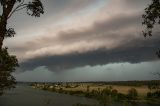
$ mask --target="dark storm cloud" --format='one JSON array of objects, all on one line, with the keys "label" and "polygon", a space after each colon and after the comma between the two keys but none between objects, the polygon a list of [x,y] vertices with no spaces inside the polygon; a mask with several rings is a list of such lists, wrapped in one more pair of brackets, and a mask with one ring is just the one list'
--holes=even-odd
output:
[{"label": "dark storm cloud", "polygon": [[[156,58],[155,52],[160,45],[160,39],[157,37],[159,33],[157,32],[153,38],[149,39],[145,39],[141,34],[141,20],[142,22],[141,16],[146,5],[149,1],[141,0],[143,1],[135,0],[133,3],[133,0],[122,0],[120,1],[116,0],[107,2],[103,2],[107,5],[103,5],[100,10],[96,10],[93,16],[96,17],[84,16],[88,12],[79,14],[78,15],[79,11],[83,10],[91,5],[93,7],[85,10],[90,12],[93,11],[96,6],[95,4],[93,6],[94,1],[96,3],[99,0],[52,0],[48,1],[43,1],[46,9],[46,15],[43,16],[37,21],[42,23],[35,24],[40,27],[34,27],[34,21],[27,17],[26,21],[16,18],[19,20],[18,27],[24,28],[22,26],[30,27],[35,30],[33,32],[41,32],[41,24],[44,30],[48,26],[50,30],[45,32],[41,35],[36,37],[32,37],[27,41],[20,43],[10,45],[10,52],[17,54],[21,58],[20,65],[21,71],[32,70],[38,67],[45,66],[49,69],[53,71],[58,71],[80,67],[88,65],[94,66],[95,65],[101,65],[111,63],[123,62],[136,63],[155,60]],[[55,23],[61,18],[64,23],[60,21],[64,29],[60,27],[57,31],[54,28]],[[65,18],[69,16],[71,24],[67,24]],[[87,25],[81,28],[81,24],[85,24]],[[80,23],[76,19],[76,14]],[[71,23],[75,23],[75,25]],[[67,30],[64,28],[68,28]],[[73,13],[75,16],[74,18]]]},{"label": "dark storm cloud", "polygon": [[[124,40],[125,43],[119,47],[111,50],[107,50],[102,48],[95,51],[79,54],[75,53],[75,54],[64,55],[60,56],[45,56],[31,59],[20,64],[22,70],[31,70],[37,68],[35,67],[45,66],[52,71],[60,71],[68,69],[90,65],[90,66],[107,64],[110,63],[120,63],[125,62],[134,63],[138,63],[148,61],[156,60],[157,59],[157,55],[156,57],[155,52],[160,45],[160,38],[156,37],[157,38],[151,39],[146,41],[146,40],[135,39],[129,42],[125,42]],[[159,32],[157,35],[158,36]]]},{"label": "dark storm cloud", "polygon": [[[88,39],[93,39],[91,38],[96,39],[96,38],[98,39],[102,38],[102,39],[106,38],[110,39],[122,37],[118,34],[115,37],[112,33],[111,35],[110,32],[114,32],[126,29],[129,27],[138,26],[141,21],[141,17],[140,13],[137,13],[135,14],[130,15],[126,14],[121,14],[115,15],[112,19],[108,19],[101,21],[97,21],[93,23],[92,27],[88,28],[90,29],[81,30],[81,29],[64,31],[60,31],[58,35],[58,39],[64,41],[65,39],[66,43],[68,41],[74,41]],[[49,38],[45,41],[49,41],[50,38]]]},{"label": "dark storm cloud", "polygon": [[[20,52],[20,51],[24,54],[23,52],[28,51],[30,51],[34,53],[34,51],[42,48],[46,48],[50,46],[54,48],[55,45],[58,44],[63,44],[66,48],[66,49],[70,47],[70,44],[76,44],[81,42],[79,41],[83,41],[88,42],[92,44],[92,47],[88,48],[92,51],[92,50],[104,47],[110,47],[119,45],[124,42],[122,41],[127,39],[130,40],[134,39],[136,36],[140,36],[138,35],[128,35],[131,33],[135,34],[136,30],[135,26],[136,27],[140,27],[137,25],[140,25],[141,21],[140,13],[138,13],[130,15],[126,14],[120,14],[116,15],[111,19],[108,20],[108,19],[101,21],[95,21],[92,25],[91,27],[82,29],[75,29],[77,30],[71,29],[72,30],[63,31],[63,30],[58,32],[56,37],[52,36],[53,34],[53,32],[48,33],[44,36],[41,38],[36,39],[28,42],[24,44],[19,45],[11,45],[11,51],[16,51]],[[78,47],[74,47],[75,51],[79,51],[86,52],[83,48],[80,47],[84,45],[82,42],[82,44],[77,46]],[[102,45],[98,46],[99,45],[95,45],[95,42],[102,43]],[[132,26],[134,30],[132,31],[128,31],[128,28],[132,28]],[[107,43],[111,41],[116,43],[113,44]],[[70,52],[70,48],[66,51]],[[59,51],[60,55],[61,54],[60,52],[62,51]],[[65,56],[65,53],[61,53],[64,54]],[[38,52],[38,53],[42,54],[39,52]],[[69,47],[66,46],[68,45]],[[53,52],[55,51],[50,51]]]}]

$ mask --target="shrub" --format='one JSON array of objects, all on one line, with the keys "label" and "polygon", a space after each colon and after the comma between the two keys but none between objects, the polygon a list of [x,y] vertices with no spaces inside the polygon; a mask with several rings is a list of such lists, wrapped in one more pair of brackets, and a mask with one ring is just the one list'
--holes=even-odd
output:
[{"label": "shrub", "polygon": [[109,86],[109,89],[113,89],[113,87],[111,86]]},{"label": "shrub", "polygon": [[155,91],[154,93],[155,97],[160,98],[160,91]]},{"label": "shrub", "polygon": [[90,86],[88,84],[87,88],[87,92],[90,92]]},{"label": "shrub", "polygon": [[118,92],[116,89],[113,89],[111,92],[112,95],[115,96],[119,93]]},{"label": "shrub", "polygon": [[42,90],[48,90],[47,87],[43,87]]},{"label": "shrub", "polygon": [[148,98],[160,98],[160,91],[154,91],[156,92],[151,93],[153,92],[148,92],[147,95]]},{"label": "shrub", "polygon": [[50,90],[54,92],[55,90],[56,92],[56,88],[54,87]]},{"label": "shrub", "polygon": [[93,97],[94,95],[92,93],[86,92],[85,95],[85,97]]},{"label": "shrub", "polygon": [[136,99],[138,95],[138,93],[136,89],[134,88],[132,88],[128,90],[128,94],[127,95],[129,99]]},{"label": "shrub", "polygon": [[69,88],[70,88],[72,87],[68,84],[64,87]]},{"label": "shrub", "polygon": [[66,91],[71,95],[76,95],[85,94],[83,91]]},{"label": "shrub", "polygon": [[57,91],[60,93],[63,93],[63,88],[61,88]]},{"label": "shrub", "polygon": [[102,90],[102,93],[106,95],[111,95],[111,89],[107,87],[106,88]]},{"label": "shrub", "polygon": [[152,93],[150,92],[147,93],[147,98],[148,98],[152,97]]},{"label": "shrub", "polygon": [[126,100],[126,95],[122,94],[123,93],[118,93],[117,96],[117,100]]}]

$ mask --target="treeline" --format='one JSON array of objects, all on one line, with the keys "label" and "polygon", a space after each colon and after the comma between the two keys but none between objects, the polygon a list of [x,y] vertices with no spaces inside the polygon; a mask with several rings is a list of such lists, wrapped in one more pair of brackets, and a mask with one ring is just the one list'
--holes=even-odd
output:
[{"label": "treeline", "polygon": [[130,86],[141,86],[148,85],[146,86],[151,85],[160,85],[160,80],[149,80],[147,81],[107,81],[109,82],[102,81],[104,82],[100,81],[96,81],[98,82],[93,81],[87,82],[18,82],[18,84],[26,84],[30,85],[35,83],[42,84],[55,84],[60,85],[65,83],[66,84],[77,84],[92,83],[98,85],[115,85]]},{"label": "treeline", "polygon": [[[147,81],[116,81],[102,82],[93,82],[91,83],[96,83],[100,85],[100,84],[103,85],[116,85],[129,86],[137,86],[150,85],[154,85],[152,84],[156,85],[160,85],[160,80],[151,80]],[[87,82],[90,83],[92,82]]]},{"label": "treeline", "polygon": [[[113,104],[111,103],[115,101],[118,102],[136,102],[138,99],[138,93],[136,89],[134,88],[129,89],[127,93],[128,94],[123,94],[119,92],[118,91],[118,90],[112,88],[112,86],[107,86],[107,87],[103,89],[99,89],[101,88],[91,90],[89,85],[88,87],[87,85],[87,89],[86,91],[78,90],[77,91],[71,90],[65,90],[65,89],[60,87],[60,88],[57,89],[56,87],[51,87],[46,85],[44,86],[43,86],[42,90],[44,90],[54,92],[66,94],[79,96],[83,96],[89,98],[95,99],[98,100],[98,101],[100,105],[98,105],[98,106],[108,106],[108,104]],[[82,106],[82,105],[78,104],[75,106]],[[97,106],[97,105],[89,105],[90,106]],[[84,106],[88,106],[88,105],[84,105]],[[36,86],[35,88],[37,88]]]}]

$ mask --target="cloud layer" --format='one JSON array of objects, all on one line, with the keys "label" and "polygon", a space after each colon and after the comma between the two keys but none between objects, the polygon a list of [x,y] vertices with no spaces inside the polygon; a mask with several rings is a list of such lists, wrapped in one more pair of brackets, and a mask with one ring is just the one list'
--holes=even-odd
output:
[{"label": "cloud layer", "polygon": [[[109,0],[93,0],[84,0],[80,1],[76,0],[70,0],[68,1],[64,0],[60,1],[56,0],[43,2],[47,9],[46,16],[42,17],[36,25],[33,24],[33,27],[27,24],[31,20],[27,18],[26,22],[26,31],[31,31],[32,32],[31,36],[29,33],[25,33],[25,31],[20,31],[19,35],[13,40],[7,40],[6,43],[10,48],[10,52],[17,55],[19,59],[20,63],[20,70],[32,70],[38,67],[45,66],[52,71],[58,71],[70,69],[78,67],[83,67],[89,65],[93,66],[98,65],[121,62],[137,63],[156,60],[155,52],[160,45],[160,40],[158,36],[160,32],[159,33],[157,29],[154,34],[155,36],[149,39],[145,39],[141,33],[142,27],[141,23],[142,21],[141,15],[143,14],[145,8],[149,2],[149,0]],[[21,29],[22,23],[19,23],[17,29]],[[23,32],[24,36],[19,36]]]}]

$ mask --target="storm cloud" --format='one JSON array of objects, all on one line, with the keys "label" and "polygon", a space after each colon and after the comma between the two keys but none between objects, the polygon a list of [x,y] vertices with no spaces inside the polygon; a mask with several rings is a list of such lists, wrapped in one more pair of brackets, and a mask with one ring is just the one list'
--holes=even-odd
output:
[{"label": "storm cloud", "polygon": [[118,48],[110,49],[108,50],[104,48],[100,48],[96,50],[83,53],[73,53],[62,55],[46,55],[38,57],[33,58],[21,63],[21,68],[24,70],[32,70],[36,68],[36,67],[45,66],[50,70],[53,71],[62,71],[78,67],[82,67],[90,65],[91,66],[99,65],[103,65],[111,63],[121,63],[125,62],[132,63],[139,63],[148,61],[152,61],[157,60],[157,57],[155,53],[157,49],[160,45],[160,39],[156,38],[149,41],[136,39],[133,40],[128,42],[129,41],[124,41],[123,45],[116,47]]},{"label": "storm cloud", "polygon": [[[107,64],[122,63],[139,64],[143,62],[149,62],[156,61],[157,57],[155,54],[156,50],[160,47],[160,42],[159,31],[156,27],[154,31],[153,37],[149,38],[144,38],[142,34],[143,27],[141,23],[142,21],[142,15],[146,6],[150,3],[150,0],[46,0],[41,2],[43,2],[45,9],[45,14],[41,18],[37,19],[33,19],[23,14],[14,17],[10,20],[11,26],[16,26],[17,35],[14,39],[5,39],[5,45],[9,47],[10,53],[17,56],[19,60],[20,66],[17,70],[20,70],[21,72],[30,71],[34,71],[42,67],[47,69],[47,73],[48,71],[57,72],[63,72],[74,69],[89,66],[94,67],[98,65],[103,66]],[[109,70],[112,71],[111,67]]]}]

